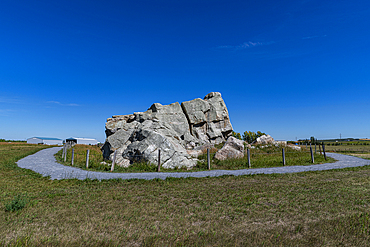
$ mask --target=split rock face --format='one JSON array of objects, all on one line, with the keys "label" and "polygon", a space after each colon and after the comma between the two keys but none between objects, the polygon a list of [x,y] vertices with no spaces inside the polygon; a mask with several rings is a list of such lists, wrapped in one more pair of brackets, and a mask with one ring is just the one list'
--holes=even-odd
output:
[{"label": "split rock face", "polygon": [[122,166],[127,167],[135,161],[145,161],[157,164],[158,160],[158,150],[161,150],[160,158],[162,167],[167,168],[185,167],[189,169],[196,165],[197,159],[190,155],[193,148],[208,144],[217,144],[226,140],[231,134],[233,129],[230,121],[228,111],[220,93],[216,92],[212,92],[205,96],[203,100],[198,98],[193,100],[184,102],[180,105],[178,102],[167,105],[162,105],[158,103],[153,104],[146,112],[138,112],[128,115],[118,115],[107,119],[106,126],[106,141],[102,149],[104,158],[113,160],[113,152],[117,150],[116,159],[116,164]]}]

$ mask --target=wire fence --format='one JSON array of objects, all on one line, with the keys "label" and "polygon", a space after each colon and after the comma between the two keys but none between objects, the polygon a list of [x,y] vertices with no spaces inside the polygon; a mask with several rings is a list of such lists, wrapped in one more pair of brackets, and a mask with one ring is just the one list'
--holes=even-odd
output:
[{"label": "wire fence", "polygon": [[[78,162],[80,167],[84,162],[84,168],[89,169],[92,164],[92,168],[97,168],[100,170],[106,170],[114,171],[117,160],[117,151],[114,151],[110,156],[113,161],[106,160],[104,159],[101,151],[96,149],[91,151],[90,149],[80,150],[77,153],[75,149],[72,145],[64,145],[62,151],[60,160],[67,164],[74,166],[76,161]],[[243,157],[241,157],[246,159],[248,168],[252,168],[252,161],[261,155],[264,156],[274,156],[281,155],[281,161],[283,166],[285,166],[287,162],[287,156],[294,155],[299,155],[301,156],[309,154],[312,163],[315,163],[315,154],[319,152],[327,160],[325,148],[325,145],[320,145],[314,146],[308,145],[306,149],[301,149],[298,151],[290,147],[289,148],[285,146],[267,151],[263,149],[255,148],[247,148]],[[199,151],[198,156],[199,160],[206,162],[208,170],[212,170],[211,163],[216,153],[217,149],[213,148],[209,148]],[[145,161],[148,157],[148,155],[135,153],[126,153],[124,157],[134,163]],[[156,154],[155,152],[149,155],[156,161],[156,171],[160,173],[162,164],[161,155],[162,150],[158,149]],[[227,157],[232,159],[234,157]],[[279,152],[275,151],[279,150]]]}]

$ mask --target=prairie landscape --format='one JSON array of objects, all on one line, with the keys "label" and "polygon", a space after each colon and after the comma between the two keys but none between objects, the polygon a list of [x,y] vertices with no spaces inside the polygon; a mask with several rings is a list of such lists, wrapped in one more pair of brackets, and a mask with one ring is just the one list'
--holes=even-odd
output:
[{"label": "prairie landscape", "polygon": [[[345,1],[275,1],[271,0],[253,1],[169,1],[39,1],[1,1],[0,50],[1,57],[0,92],[0,246],[340,246],[370,246],[370,127],[370,87],[369,50],[370,1],[357,0]],[[41,150],[49,147],[40,143],[54,145],[66,143],[102,145],[103,153],[98,147],[75,145],[72,168],[72,148],[68,149],[66,158],[56,148]],[[325,158],[317,147],[313,160],[309,146],[315,142],[325,142],[326,153],[333,152]],[[37,159],[28,158],[17,164],[17,160],[42,150]],[[165,177],[196,176],[200,178],[159,178]],[[93,178],[123,177],[106,181]],[[86,168],[87,149],[90,155]],[[31,169],[50,176],[44,177]]]},{"label": "prairie landscape", "polygon": [[21,158],[46,147],[39,145],[15,144],[0,144],[0,201],[0,245],[9,246],[78,246],[84,245],[101,246],[233,246],[237,245],[256,246],[336,246],[342,244],[348,246],[368,246],[370,238],[370,215],[368,210],[370,203],[370,196],[367,192],[370,188],[370,167],[353,168],[325,171],[278,175],[226,176],[215,178],[192,179],[140,180],[51,180],[29,170],[18,168],[15,162]]}]

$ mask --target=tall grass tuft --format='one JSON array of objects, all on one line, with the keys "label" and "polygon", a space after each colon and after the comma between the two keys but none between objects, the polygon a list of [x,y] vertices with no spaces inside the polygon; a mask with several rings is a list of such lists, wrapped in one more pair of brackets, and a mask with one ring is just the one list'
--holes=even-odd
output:
[{"label": "tall grass tuft", "polygon": [[27,195],[18,195],[14,197],[13,200],[7,203],[5,203],[5,211],[8,212],[12,212],[17,211],[23,209],[26,205],[28,201]]}]

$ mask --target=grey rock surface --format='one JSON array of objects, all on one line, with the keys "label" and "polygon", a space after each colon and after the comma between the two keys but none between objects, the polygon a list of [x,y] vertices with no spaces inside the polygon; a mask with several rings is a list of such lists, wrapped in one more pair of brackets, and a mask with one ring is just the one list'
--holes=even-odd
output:
[{"label": "grey rock surface", "polygon": [[294,150],[299,151],[301,150],[301,147],[296,145],[295,145],[290,144],[286,146]]},{"label": "grey rock surface", "polygon": [[44,176],[50,176],[50,179],[72,179],[74,178],[82,180],[87,179],[96,179],[100,180],[107,179],[144,179],[149,180],[158,178],[159,179],[165,179],[168,177],[184,178],[189,177],[194,177],[198,178],[205,177],[213,177],[227,175],[239,176],[240,175],[286,173],[293,173],[311,171],[317,171],[355,167],[370,165],[370,160],[367,160],[351,156],[333,153],[327,153],[327,156],[339,160],[336,162],[316,165],[302,166],[289,166],[268,168],[264,168],[236,170],[216,170],[196,172],[174,172],[170,173],[166,172],[140,173],[115,173],[93,172],[84,170],[77,168],[62,165],[56,162],[54,154],[59,151],[62,147],[54,147],[52,148],[44,149],[32,155],[30,155],[18,161],[17,164],[19,167],[32,170]]},{"label": "grey rock surface", "polygon": [[240,158],[244,157],[244,145],[245,141],[241,140],[238,139],[232,136],[230,136],[222,148],[216,152],[215,157],[216,159],[221,160],[225,160],[231,158]]},{"label": "grey rock surface", "polygon": [[181,104],[182,108],[188,119],[191,134],[204,142],[208,142],[216,144],[220,143],[224,141],[230,136],[233,129],[230,121],[228,111],[226,106],[222,98],[220,93],[216,92],[212,92],[205,96],[203,100],[198,98],[193,100],[184,102]]},{"label": "grey rock surface", "polygon": [[256,140],[256,144],[273,144],[275,142],[273,138],[269,135],[263,135],[259,137]]},{"label": "grey rock surface", "polygon": [[157,164],[158,160],[158,151],[161,150],[161,163],[164,168],[168,168],[185,167],[189,169],[196,165],[199,152],[190,152],[195,148],[210,143],[219,143],[224,141],[230,136],[233,129],[230,122],[228,111],[220,93],[213,92],[205,96],[204,100],[200,99],[196,99],[184,102],[180,105],[178,102],[167,105],[162,105],[158,103],[153,104],[146,112],[138,112],[128,115],[117,115],[107,119],[106,126],[106,141],[102,149],[104,157],[113,161],[113,154],[116,150],[116,165],[127,167],[133,162],[144,161]]}]

